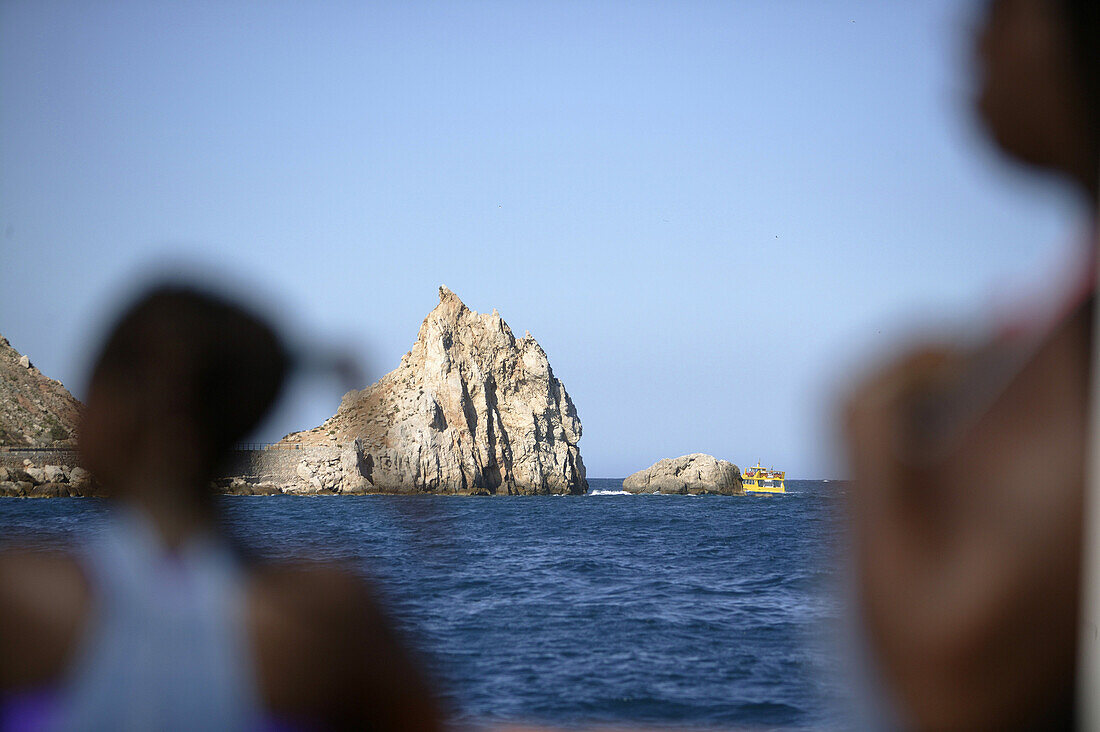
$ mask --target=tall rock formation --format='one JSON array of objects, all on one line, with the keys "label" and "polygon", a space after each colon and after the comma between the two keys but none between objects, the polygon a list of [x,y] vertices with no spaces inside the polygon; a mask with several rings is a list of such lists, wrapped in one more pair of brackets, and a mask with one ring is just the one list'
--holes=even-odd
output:
[{"label": "tall rock formation", "polygon": [[296,470],[305,493],[331,484],[343,492],[498,494],[584,493],[588,486],[578,445],[582,428],[575,407],[561,382],[554,375],[542,348],[529,333],[518,340],[496,311],[484,315],[470,310],[453,292],[441,286],[438,305],[422,323],[416,342],[397,368],[370,387],[345,394],[336,414],[316,429],[289,435],[282,442],[341,448],[339,459],[329,459],[322,465],[303,460]]},{"label": "tall rock formation", "polygon": [[29,358],[15,350],[6,339],[0,336],[0,446],[19,447],[66,447],[75,445],[76,429],[81,405],[61,383],[44,375],[31,363]]}]

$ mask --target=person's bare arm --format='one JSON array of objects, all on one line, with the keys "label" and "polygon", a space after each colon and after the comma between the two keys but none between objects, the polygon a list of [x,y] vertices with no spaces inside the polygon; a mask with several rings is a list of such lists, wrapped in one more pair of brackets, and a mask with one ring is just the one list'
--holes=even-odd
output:
[{"label": "person's bare arm", "polygon": [[255,581],[251,611],[260,680],[270,709],[292,717],[322,721],[335,727],[378,730],[441,729],[440,709],[423,673],[399,638],[393,624],[377,604],[366,582],[344,569],[322,565],[294,565],[262,572]]},{"label": "person's bare arm", "polygon": [[907,721],[920,729],[1017,728],[1070,713],[1075,636],[1084,437],[1087,319],[1080,314],[1056,333],[945,460],[926,466],[906,459],[911,430],[910,394],[926,386],[930,372],[951,371],[961,357],[936,348],[918,351],[864,383],[852,399],[846,413],[846,437],[854,482],[847,501],[862,615],[878,661]]},{"label": "person's bare arm", "polygon": [[82,633],[89,599],[88,589],[78,564],[70,557],[58,552],[9,551],[0,552],[0,690],[10,690],[52,683],[61,675]]}]

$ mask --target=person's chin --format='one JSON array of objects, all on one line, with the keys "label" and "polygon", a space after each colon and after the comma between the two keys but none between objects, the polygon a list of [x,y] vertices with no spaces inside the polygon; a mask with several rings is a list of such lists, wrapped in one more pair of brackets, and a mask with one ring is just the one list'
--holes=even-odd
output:
[{"label": "person's chin", "polygon": [[1027,167],[1040,168],[1049,168],[1051,163],[1047,156],[1034,142],[1034,138],[1018,125],[1010,122],[1016,118],[1011,114],[1007,115],[998,114],[997,107],[987,94],[979,94],[974,105],[975,115],[980,125],[999,150],[1008,158]]}]

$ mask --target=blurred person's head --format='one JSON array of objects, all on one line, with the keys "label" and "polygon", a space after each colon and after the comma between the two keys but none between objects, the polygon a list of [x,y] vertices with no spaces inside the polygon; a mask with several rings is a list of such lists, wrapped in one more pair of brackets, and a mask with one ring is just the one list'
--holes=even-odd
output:
[{"label": "blurred person's head", "polygon": [[282,342],[268,325],[235,304],[185,286],[166,285],[153,288],[128,308],[110,332],[93,366],[80,437],[80,448],[84,462],[109,493],[122,498],[140,498],[143,492],[168,491],[187,493],[173,500],[192,500],[204,498],[215,469],[237,441],[246,435],[269,409],[281,387],[289,364]]},{"label": "blurred person's head", "polygon": [[1093,0],[990,0],[988,12],[979,40],[978,53],[981,74],[978,107],[985,124],[1003,151],[1020,161],[1064,174],[1094,194],[1097,190],[1100,117],[1100,53],[1097,40],[1100,29],[1100,4]]}]

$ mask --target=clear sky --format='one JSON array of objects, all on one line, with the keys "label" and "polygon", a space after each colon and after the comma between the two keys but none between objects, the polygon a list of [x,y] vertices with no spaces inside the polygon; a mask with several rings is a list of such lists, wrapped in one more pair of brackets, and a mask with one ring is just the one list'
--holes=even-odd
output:
[{"label": "clear sky", "polygon": [[[592,477],[622,476],[662,458],[701,450],[745,465],[760,458],[799,478],[838,475],[830,419],[837,397],[868,355],[891,351],[915,324],[969,318],[1036,288],[1054,289],[1052,275],[1070,255],[1079,215],[1058,186],[1029,177],[998,160],[969,112],[969,35],[978,3],[941,0],[638,2],[63,2],[6,0],[0,14],[0,334],[81,397],[88,348],[120,300],[154,272],[184,267],[263,304],[302,343],[344,343],[367,361],[372,379],[397,365],[444,282],[477,311],[498,310],[517,334],[531,330],[574,399],[585,429],[580,447]],[[314,426],[335,410],[341,389],[324,383],[299,385],[259,437]]]}]

